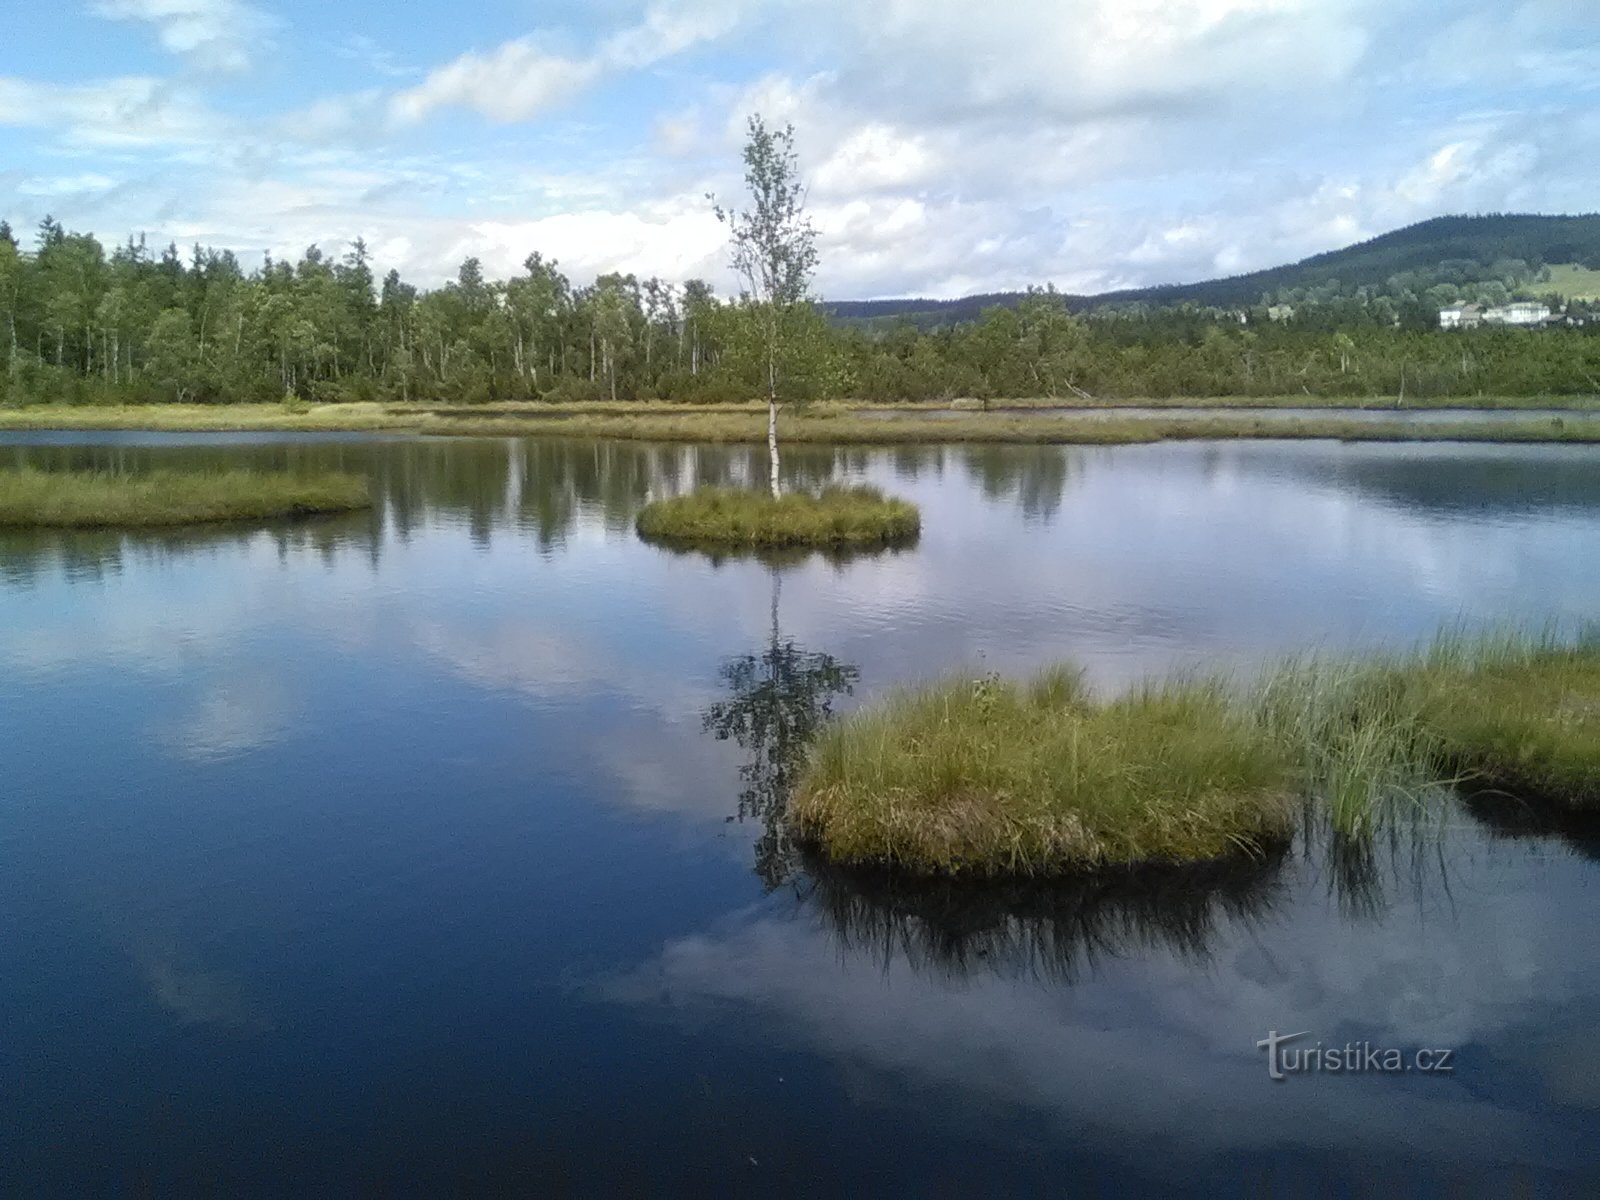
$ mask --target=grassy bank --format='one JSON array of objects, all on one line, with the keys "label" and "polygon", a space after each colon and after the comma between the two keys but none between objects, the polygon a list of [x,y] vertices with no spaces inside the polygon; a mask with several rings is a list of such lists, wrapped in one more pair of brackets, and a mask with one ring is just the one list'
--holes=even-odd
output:
[{"label": "grassy bank", "polygon": [[[1421,424],[1393,421],[1251,417],[1112,417],[1063,420],[1058,418],[975,414],[959,420],[929,421],[871,418],[846,413],[820,416],[789,415],[780,420],[780,439],[787,443],[890,445],[897,444],[989,443],[1087,445],[1141,444],[1172,440],[1284,439],[1305,440],[1600,444],[1600,421],[1539,419]],[[430,418],[419,428],[432,434],[482,436],[556,436],[677,442],[756,444],[766,440],[765,418],[755,414],[715,412],[691,415],[628,416],[594,415],[559,418]]]},{"label": "grassy bank", "polygon": [[1575,809],[1600,810],[1600,640],[1590,639],[1567,647],[1549,639],[1503,637],[1476,643],[1447,639],[1406,680],[1416,690],[1419,721],[1437,758],[1472,784]]},{"label": "grassy bank", "polygon": [[1552,637],[1512,633],[1478,638],[1450,636],[1415,654],[1285,663],[1245,689],[1182,681],[1148,685],[1126,698],[1096,703],[1070,673],[1055,670],[1026,685],[960,679],[898,693],[827,728],[812,749],[789,811],[799,836],[839,863],[888,865],[920,873],[1033,874],[1128,862],[1204,860],[1239,849],[1256,849],[1289,830],[1293,814],[1312,812],[1338,834],[1361,839],[1407,819],[1439,814],[1458,783],[1579,810],[1600,808],[1600,640],[1565,645]]},{"label": "grassy bank", "polygon": [[635,525],[640,536],[673,544],[757,548],[812,546],[851,547],[895,544],[915,539],[921,529],[917,508],[906,501],[886,497],[874,487],[825,487],[819,494],[787,493],[775,499],[765,492],[736,489],[703,488],[694,492],[649,503],[640,511]]},{"label": "grassy bank", "polygon": [[[322,405],[295,412],[281,405],[167,405],[112,407],[35,406],[0,410],[0,429],[42,430],[46,429],[192,431],[387,431],[460,436],[555,436],[681,442],[758,444],[766,439],[763,410],[753,405],[678,407],[660,404],[595,404],[555,409],[533,404],[450,410],[436,406],[364,404]],[[1000,443],[1106,445],[1206,439],[1334,439],[1350,441],[1458,441],[1500,443],[1600,443],[1600,420],[1533,417],[1489,422],[1466,420],[1434,424],[1341,418],[1327,398],[1315,402],[1331,409],[1325,419],[1233,414],[1227,410],[1245,401],[1227,397],[1188,404],[1215,409],[1215,414],[1131,417],[1114,414],[1065,420],[1053,416],[973,412],[958,420],[923,421],[860,415],[844,404],[826,403],[782,415],[781,438],[790,442],[837,444]],[[1288,398],[1303,407],[1313,398]]]},{"label": "grassy bank", "polygon": [[924,690],[901,692],[826,729],[814,747],[790,810],[798,834],[840,863],[884,863],[920,872],[996,875],[1043,874],[1108,864],[1209,859],[1279,840],[1290,830],[1293,775],[1289,759],[1263,730],[1244,716],[1216,684],[1187,682],[1153,686],[1105,704],[1090,699],[1077,675],[1057,669],[1022,686],[993,679],[947,681]]},{"label": "grassy bank", "polygon": [[306,516],[368,507],[371,502],[366,481],[350,475],[326,474],[305,477],[237,470],[219,473],[154,472],[136,476],[89,472],[49,472],[26,469],[0,471],[0,526],[74,528],[169,526],[204,522]]},{"label": "grassy bank", "polygon": [[425,419],[415,412],[399,411],[381,404],[320,404],[297,410],[274,404],[82,406],[44,405],[0,409],[0,430],[125,430],[183,432],[350,431],[417,430]]}]

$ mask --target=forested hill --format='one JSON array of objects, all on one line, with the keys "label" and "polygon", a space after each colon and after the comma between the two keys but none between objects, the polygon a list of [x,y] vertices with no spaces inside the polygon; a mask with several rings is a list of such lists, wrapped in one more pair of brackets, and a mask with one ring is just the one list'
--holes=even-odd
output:
[{"label": "forested hill", "polygon": [[[1393,296],[1418,295],[1441,282],[1458,285],[1499,280],[1511,288],[1536,287],[1540,267],[1570,263],[1600,270],[1600,213],[1574,216],[1507,215],[1451,216],[1432,219],[1342,249],[1313,256],[1294,264],[1216,280],[1065,297],[1069,307],[1079,311],[1115,305],[1243,307],[1278,300],[1296,300],[1320,293],[1322,300],[1351,295],[1359,290]],[[976,319],[985,307],[1014,304],[1024,293],[993,293],[952,300],[903,299],[831,302],[827,307],[833,316],[846,320],[912,319],[916,324],[955,323]]]}]

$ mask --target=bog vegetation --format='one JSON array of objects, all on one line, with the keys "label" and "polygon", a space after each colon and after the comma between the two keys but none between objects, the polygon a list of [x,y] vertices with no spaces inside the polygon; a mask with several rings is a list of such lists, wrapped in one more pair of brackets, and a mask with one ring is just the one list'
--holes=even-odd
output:
[{"label": "bog vegetation", "polygon": [[211,473],[163,471],[134,475],[107,472],[0,469],[0,527],[43,527],[82,528],[167,526],[205,522],[306,516],[365,508],[371,504],[367,481],[356,476],[328,473],[307,476],[240,470]]},{"label": "bog vegetation", "polygon": [[819,493],[791,492],[774,498],[770,493],[728,488],[701,488],[692,493],[650,502],[639,513],[635,527],[647,539],[724,548],[769,548],[791,546],[859,547],[900,544],[917,538],[921,519],[915,506],[904,500],[887,497],[871,486],[823,488]]},{"label": "bog vegetation", "polygon": [[954,679],[900,693],[829,726],[812,747],[789,811],[797,832],[838,862],[887,864],[921,872],[1033,875],[1106,864],[1210,859],[1236,851],[1260,852],[1293,828],[1297,814],[1315,813],[1341,835],[1361,837],[1437,811],[1453,785],[1490,789],[1579,809],[1600,806],[1600,641],[1506,634],[1483,638],[1444,637],[1422,653],[1357,661],[1286,662],[1246,689],[1195,679],[1150,684],[1124,698],[1096,701],[1073,672],[1054,668],[1024,686],[995,679]]}]

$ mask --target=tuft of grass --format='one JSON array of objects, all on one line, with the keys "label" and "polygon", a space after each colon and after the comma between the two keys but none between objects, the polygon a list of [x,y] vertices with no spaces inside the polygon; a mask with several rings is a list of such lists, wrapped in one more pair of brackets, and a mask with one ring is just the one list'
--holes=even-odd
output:
[{"label": "tuft of grass", "polygon": [[1209,860],[1241,851],[1258,852],[1289,834],[1295,780],[1291,761],[1271,736],[1235,704],[1218,682],[1195,680],[1153,684],[1109,703],[1092,700],[1077,674],[1057,668],[1020,685],[992,678],[948,680],[921,690],[903,692],[827,727],[813,746],[789,811],[797,833],[838,863],[885,864],[926,874],[1040,875],[1102,865]]},{"label": "tuft of grass", "polygon": [[1395,660],[1346,661],[1309,659],[1285,662],[1258,683],[1249,699],[1254,717],[1292,755],[1297,765],[1303,799],[1322,808],[1336,834],[1362,838],[1398,818],[1421,815],[1443,784],[1415,689]]},{"label": "tuft of grass", "polygon": [[905,542],[918,536],[921,519],[915,506],[903,500],[885,497],[876,487],[859,487],[826,487],[819,493],[787,493],[775,499],[765,492],[735,489],[705,488],[684,495],[650,502],[640,511],[635,525],[640,536],[676,545],[698,545],[728,547],[871,546]]},{"label": "tuft of grass", "polygon": [[82,471],[19,470],[0,470],[0,526],[74,528],[168,526],[204,522],[305,516],[370,507],[371,500],[366,480],[354,476],[330,473],[304,476],[237,470],[208,473],[160,471],[137,475]]},{"label": "tuft of grass", "polygon": [[1476,640],[1453,637],[1441,641],[1408,675],[1421,719],[1437,759],[1476,784],[1575,809],[1600,809],[1600,641],[1592,636],[1564,646],[1548,632],[1541,635],[1504,634]]}]

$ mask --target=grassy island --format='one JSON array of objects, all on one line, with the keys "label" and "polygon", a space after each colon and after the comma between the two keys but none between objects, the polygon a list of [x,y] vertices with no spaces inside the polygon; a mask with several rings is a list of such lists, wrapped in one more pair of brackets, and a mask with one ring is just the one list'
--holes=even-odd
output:
[{"label": "grassy island", "polygon": [[1418,673],[1421,722],[1441,763],[1476,785],[1576,809],[1600,810],[1600,643],[1590,642],[1573,647],[1508,645],[1475,661],[1453,661],[1450,655]]},{"label": "grassy island", "polygon": [[888,864],[918,872],[993,875],[1046,874],[1076,868],[1149,861],[1205,860],[1269,845],[1289,834],[1295,783],[1291,761],[1264,727],[1250,719],[1218,684],[1191,681],[1151,686],[1107,703],[1091,699],[1077,674],[1057,668],[1021,685],[991,679],[945,681],[924,690],[902,692],[823,731],[789,809],[798,834],[837,862]]},{"label": "grassy island", "polygon": [[914,504],[884,496],[878,489],[867,486],[825,488],[819,493],[788,493],[776,498],[759,491],[711,488],[648,503],[637,516],[636,528],[641,537],[674,545],[758,548],[814,546],[825,547],[867,547],[903,543],[918,536],[921,518]]},{"label": "grassy island", "polygon": [[175,526],[194,523],[286,517],[295,518],[370,507],[371,501],[366,480],[350,475],[329,473],[303,476],[240,470],[206,473],[160,471],[136,475],[83,471],[7,470],[0,470],[0,526],[82,528]]},{"label": "grassy island", "polygon": [[923,874],[1032,875],[1116,864],[1210,860],[1236,850],[1257,851],[1288,833],[1301,813],[1315,813],[1339,834],[1363,838],[1399,819],[1438,812],[1453,783],[1571,810],[1600,810],[1600,640],[1564,644],[1551,637],[1512,633],[1480,638],[1446,636],[1416,654],[1286,663],[1244,689],[1194,681],[1151,683],[1122,698],[1097,703],[1072,672],[1057,667],[1027,684],[961,679],[896,694],[827,727],[812,747],[788,812],[798,836],[837,864],[887,866]]}]

